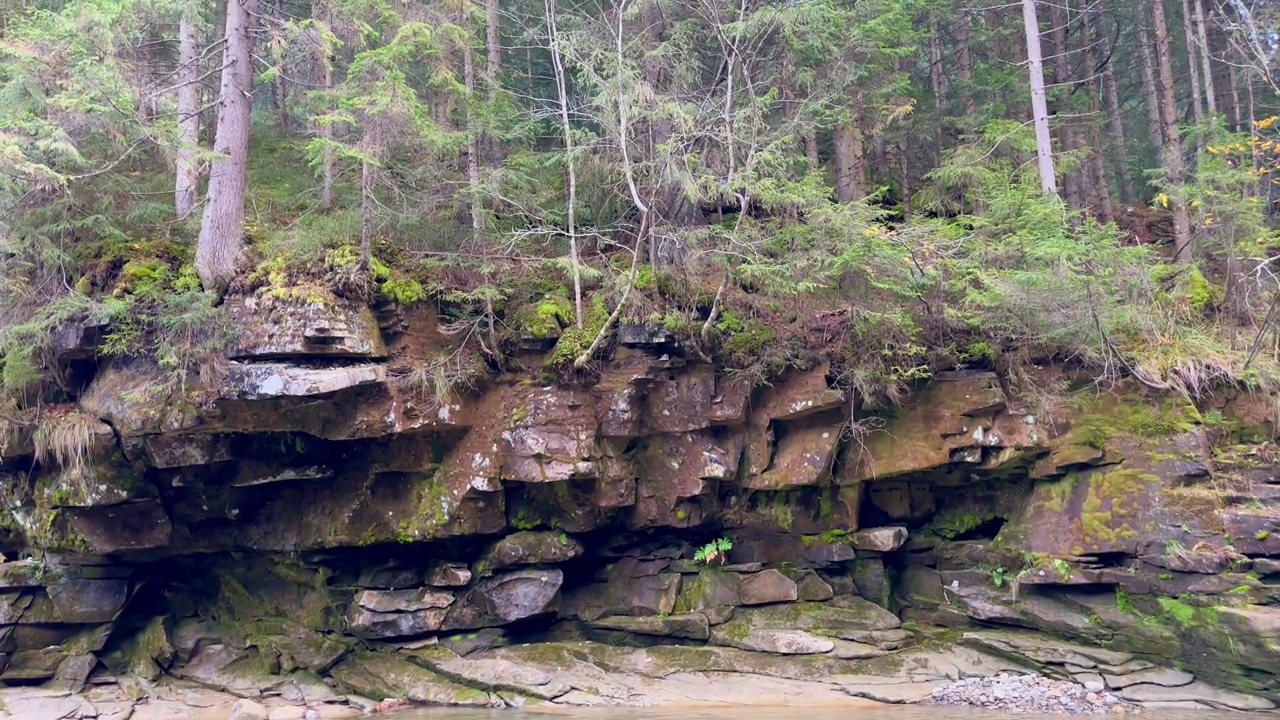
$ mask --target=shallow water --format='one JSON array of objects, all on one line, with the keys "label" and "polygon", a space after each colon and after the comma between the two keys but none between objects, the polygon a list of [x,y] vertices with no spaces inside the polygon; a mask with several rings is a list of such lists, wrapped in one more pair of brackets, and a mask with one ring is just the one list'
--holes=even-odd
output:
[{"label": "shallow water", "polygon": [[1016,720],[1063,720],[1067,718],[1143,718],[1150,720],[1242,720],[1253,717],[1269,717],[1231,712],[1151,710],[1137,715],[1044,715],[980,709],[918,706],[890,706],[886,707],[845,707],[822,709],[805,707],[785,708],[738,707],[726,708],[647,709],[622,708],[561,710],[553,712],[538,712],[534,710],[477,710],[434,708],[409,710],[389,716],[397,720]]}]

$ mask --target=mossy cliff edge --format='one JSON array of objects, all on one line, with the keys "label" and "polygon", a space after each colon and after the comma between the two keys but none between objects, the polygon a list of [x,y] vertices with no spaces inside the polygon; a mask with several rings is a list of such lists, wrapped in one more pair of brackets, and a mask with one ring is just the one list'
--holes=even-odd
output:
[{"label": "mossy cliff edge", "polygon": [[[1216,396],[1197,404],[1124,385],[1072,390],[1068,371],[1046,367],[1036,381],[1056,391],[1033,404],[986,368],[937,370],[890,409],[867,407],[820,357],[757,385],[701,357],[661,324],[622,324],[587,373],[548,372],[569,317],[562,302],[532,307],[526,336],[501,370],[448,361],[451,339],[433,310],[420,304],[390,313],[323,297],[276,302],[233,296],[226,301],[241,333],[224,370],[156,394],[152,366],[101,355],[92,332],[80,327],[60,351],[87,379],[75,402],[48,409],[39,429],[5,437],[0,470],[6,495],[0,522],[0,685],[112,688],[161,700],[168,683],[197,683],[210,691],[275,704],[359,705],[361,698],[489,707],[546,702],[581,705],[775,700],[802,690],[815,698],[915,702],[949,677],[1022,669],[1106,685],[1134,701],[1264,710],[1280,699],[1280,485],[1265,405],[1252,397]],[[698,695],[670,677],[710,671],[742,679]],[[733,543],[722,563],[696,563],[697,548],[721,537]]]}]

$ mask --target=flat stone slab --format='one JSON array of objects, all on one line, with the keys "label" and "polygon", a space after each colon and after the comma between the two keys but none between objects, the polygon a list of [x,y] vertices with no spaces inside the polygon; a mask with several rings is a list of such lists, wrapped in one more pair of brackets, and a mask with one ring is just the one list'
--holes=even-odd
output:
[{"label": "flat stone slab", "polygon": [[1096,668],[1098,664],[1119,665],[1134,660],[1131,654],[1059,642],[1042,635],[999,631],[965,632],[961,639],[963,643],[1000,653],[1024,657],[1035,662],[1060,665],[1072,665],[1089,669]]},{"label": "flat stone slab", "polygon": [[304,397],[324,394],[359,386],[382,383],[385,379],[385,364],[373,363],[333,368],[316,368],[280,363],[236,363],[232,362],[228,370],[224,395],[227,399],[248,400],[260,400],[287,397]]},{"label": "flat stone slab", "polygon": [[832,652],[835,648],[835,643],[830,639],[817,636],[801,630],[771,629],[752,630],[744,635],[721,629],[726,626],[719,626],[712,631],[710,640],[712,644],[752,651],[789,655],[798,655],[821,654]]},{"label": "flat stone slab", "polygon": [[891,552],[900,548],[908,540],[908,532],[905,527],[896,526],[860,530],[850,535],[850,541],[855,549],[876,552]]},{"label": "flat stone slab", "polygon": [[406,660],[379,653],[360,653],[343,660],[331,670],[331,675],[342,688],[363,696],[378,697],[402,697],[414,702],[436,705],[460,705],[478,707],[489,707],[493,705],[489,693],[459,684]]},{"label": "flat stone slab", "polygon": [[830,655],[841,659],[856,660],[869,659],[887,655],[888,651],[872,645],[853,641],[836,639],[832,641],[835,645]]},{"label": "flat stone slab", "polygon": [[448,608],[454,600],[454,593],[445,591],[437,591],[427,588],[401,590],[366,590],[357,594],[355,600],[359,606],[376,613],[410,612],[435,608]]},{"label": "flat stone slab", "polygon": [[1139,684],[1149,684],[1170,687],[1179,687],[1188,685],[1195,681],[1195,677],[1190,673],[1184,671],[1168,668],[1155,668],[1118,676],[1112,675],[1103,676],[1108,688],[1120,689]]},{"label": "flat stone slab", "polygon": [[710,624],[706,614],[698,612],[666,616],[616,616],[601,618],[587,624],[591,627],[647,635],[703,640],[708,640]]},{"label": "flat stone slab", "polygon": [[545,700],[552,700],[569,692],[572,688],[569,684],[556,679],[549,672],[532,664],[513,661],[502,657],[461,657],[442,647],[414,653],[415,659],[444,676],[472,687],[493,691],[510,691]]},{"label": "flat stone slab", "polygon": [[1168,687],[1151,684],[1132,685],[1119,692],[1125,700],[1142,703],[1199,702],[1213,707],[1244,711],[1270,710],[1276,708],[1275,704],[1268,699],[1214,687],[1206,683],[1197,681],[1180,687]]}]

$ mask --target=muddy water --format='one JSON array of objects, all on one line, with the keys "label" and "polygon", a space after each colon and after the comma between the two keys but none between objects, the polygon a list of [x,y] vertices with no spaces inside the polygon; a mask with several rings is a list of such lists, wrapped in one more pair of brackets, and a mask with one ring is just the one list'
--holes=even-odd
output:
[{"label": "muddy water", "polygon": [[769,708],[751,707],[664,709],[653,710],[624,708],[580,710],[559,710],[549,713],[526,710],[489,711],[445,709],[418,709],[395,713],[394,720],[1052,720],[1063,720],[1067,718],[1102,718],[1106,717],[1145,718],[1152,720],[1241,720],[1256,716],[1247,714],[1210,711],[1194,711],[1150,710],[1138,715],[1109,715],[1103,716],[1047,715],[1006,712],[979,709],[915,706],[855,706],[824,709],[803,707],[789,708]]}]

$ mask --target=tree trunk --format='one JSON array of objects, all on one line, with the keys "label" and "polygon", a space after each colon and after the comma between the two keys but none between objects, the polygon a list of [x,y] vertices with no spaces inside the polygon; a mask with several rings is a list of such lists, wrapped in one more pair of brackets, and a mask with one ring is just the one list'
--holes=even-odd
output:
[{"label": "tree trunk", "polygon": [[486,85],[490,102],[496,100],[497,91],[500,86],[499,76],[501,60],[499,0],[485,0],[486,22]]},{"label": "tree trunk", "polygon": [[[556,19],[556,0],[545,0],[545,10],[551,56],[557,89],[558,106],[564,145],[567,170],[567,202],[566,229],[570,246],[570,257],[574,287],[575,315],[575,324],[580,330],[583,326],[581,279],[579,269],[579,256],[575,223],[576,201],[576,170],[573,152],[573,141],[569,113],[567,86]],[[637,195],[633,189],[632,194]]]},{"label": "tree trunk", "polygon": [[470,112],[470,104],[475,101],[475,94],[477,87],[473,46],[468,40],[463,47],[464,71],[464,83],[468,90],[466,141],[467,165],[467,177],[471,192],[467,201],[470,215],[473,245],[476,251],[480,251],[483,228],[483,210],[481,200],[475,195],[480,183],[479,143],[476,129],[472,127],[473,116]]},{"label": "tree trunk", "polygon": [[816,130],[812,127],[807,127],[804,131],[803,136],[805,153],[809,168],[813,170],[819,167],[818,145],[816,135]]},{"label": "tree trunk", "polygon": [[199,170],[196,161],[199,139],[200,116],[199,111],[198,62],[199,54],[197,26],[191,9],[184,9],[180,20],[179,31],[179,57],[177,101],[177,119],[179,130],[179,141],[175,162],[175,207],[177,219],[186,219],[194,209],[197,195]]},{"label": "tree trunk", "polygon": [[1204,112],[1198,63],[1196,53],[1196,36],[1194,28],[1193,17],[1190,5],[1190,0],[1182,0],[1183,20],[1188,56],[1188,65],[1191,91],[1193,103],[1194,118],[1198,121],[1203,117]]},{"label": "tree trunk", "polygon": [[900,180],[903,208],[903,225],[909,223],[912,210],[909,165],[905,143],[898,145],[898,152],[900,175]]},{"label": "tree trunk", "polygon": [[196,250],[195,267],[205,289],[221,294],[233,280],[244,242],[244,204],[247,182],[247,161],[253,80],[251,53],[253,46],[253,20],[257,12],[258,0],[229,0],[227,7],[225,46],[217,112],[218,132],[212,149],[220,156],[212,162],[206,203]]},{"label": "tree trunk", "polygon": [[290,130],[290,123],[286,83],[284,73],[285,56],[283,31],[286,20],[282,9],[281,0],[274,0],[274,21],[275,25],[273,42],[279,44],[279,48],[274,52],[273,61],[279,64],[273,82],[274,98],[277,114],[277,126],[281,137],[287,137]]},{"label": "tree trunk", "polygon": [[959,92],[965,115],[965,127],[971,129],[976,121],[977,107],[972,80],[972,70],[973,64],[970,43],[970,27],[972,15],[967,0],[962,0],[960,11],[960,20],[957,27],[958,65]]},{"label": "tree trunk", "polygon": [[1213,77],[1213,69],[1211,60],[1206,27],[1206,20],[1201,0],[1191,0],[1194,10],[1197,28],[1197,34],[1198,48],[1203,70],[1203,79],[1207,109],[1209,113],[1217,113],[1217,108],[1216,94]]},{"label": "tree trunk", "polygon": [[370,267],[373,228],[373,219],[375,201],[374,192],[374,162],[370,156],[376,146],[376,141],[373,137],[373,123],[365,128],[364,151],[364,157],[361,164],[361,240],[359,260],[359,269],[364,270]]},{"label": "tree trunk", "polygon": [[[208,122],[206,130],[206,141],[211,147],[217,135],[218,113],[217,97],[210,91],[209,98],[204,104],[210,108],[208,112]],[[215,25],[213,37],[225,41],[226,33],[226,24],[228,0],[216,0],[213,14]],[[214,56],[220,58],[225,57],[225,47],[224,54]]]},{"label": "tree trunk", "polygon": [[1037,143],[1038,166],[1043,193],[1056,196],[1056,182],[1043,74],[1039,24],[1034,0],[1022,0],[1033,112]]},{"label": "tree trunk", "polygon": [[932,89],[934,94],[935,108],[941,113],[946,93],[945,78],[943,72],[943,64],[939,26],[935,16],[931,11],[928,22],[930,57],[930,76]]},{"label": "tree trunk", "polygon": [[1128,205],[1132,203],[1134,198],[1123,121],[1123,111],[1120,101],[1114,72],[1115,48],[1111,42],[1106,27],[1101,21],[1107,15],[1099,4],[1099,21],[1095,26],[1095,34],[1106,60],[1101,72],[1101,79],[1108,124],[1108,133],[1113,155],[1113,166],[1115,171],[1117,188],[1121,204]]},{"label": "tree trunk", "polygon": [[860,122],[861,99],[860,92],[855,91],[850,103],[850,118],[837,124],[833,131],[833,140],[835,155],[836,187],[838,201],[845,202],[862,199],[866,195],[865,160]]},{"label": "tree trunk", "polygon": [[1161,99],[1156,85],[1152,43],[1146,24],[1147,20],[1140,17],[1136,25],[1142,64],[1141,68],[1146,111],[1147,112],[1149,140],[1159,155],[1163,149],[1163,124],[1161,116]]},{"label": "tree trunk", "polygon": [[[1062,5],[1054,3],[1050,5],[1050,17],[1055,89],[1055,114],[1060,113],[1071,96],[1068,84],[1070,80],[1070,60],[1067,36],[1068,17]],[[1085,206],[1084,185],[1081,178],[1084,162],[1080,162],[1075,169],[1063,174],[1063,189],[1066,201],[1071,208],[1079,210]],[[1059,126],[1058,135],[1061,149],[1065,152],[1075,152],[1078,156],[1083,144],[1080,139],[1080,134],[1073,119],[1064,118]],[[1030,45],[1028,45],[1028,56],[1030,56]]]},{"label": "tree trunk", "polygon": [[[1102,153],[1101,132],[1098,122],[1090,122],[1088,129],[1088,163],[1086,192],[1089,198],[1089,203],[1098,219],[1104,223],[1110,222],[1112,218],[1109,181]],[[1096,23],[1091,11],[1085,10],[1081,15],[1084,65],[1088,76],[1086,83],[1089,100],[1089,114],[1091,118],[1101,116],[1100,98],[1103,94],[1099,76],[1095,69],[1097,65],[1094,49],[1094,37],[1093,28]]]},{"label": "tree trunk", "polygon": [[1171,53],[1167,21],[1162,0],[1149,0],[1155,36],[1159,85],[1164,133],[1165,163],[1169,187],[1170,202],[1174,218],[1174,259],[1178,264],[1191,262],[1191,240],[1189,216],[1183,195],[1184,174],[1181,141],[1178,133],[1176,108],[1174,95]]},{"label": "tree trunk", "polygon": [[[322,168],[321,207],[327,210],[333,207],[333,191],[335,171],[335,152],[332,146],[333,128],[330,123],[322,123],[318,129],[319,135],[325,142],[322,152]],[[331,55],[332,49],[324,38],[318,35],[316,39],[316,60],[319,72],[320,86],[326,101],[333,89],[333,65]],[[322,23],[324,32],[332,32],[332,20],[329,3],[325,0],[313,0],[312,14]]]},{"label": "tree trunk", "polygon": [[1236,70],[1234,63],[1228,62],[1226,64],[1230,90],[1232,130],[1238,132],[1242,130],[1242,120],[1241,103],[1238,80]]}]

